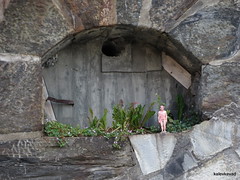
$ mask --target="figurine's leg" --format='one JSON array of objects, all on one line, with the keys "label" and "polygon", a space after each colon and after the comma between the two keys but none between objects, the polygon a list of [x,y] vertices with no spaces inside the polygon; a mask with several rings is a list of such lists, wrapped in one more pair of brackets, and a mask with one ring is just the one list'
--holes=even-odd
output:
[{"label": "figurine's leg", "polygon": [[164,121],[163,124],[164,132],[166,132],[166,123],[168,122]]},{"label": "figurine's leg", "polygon": [[165,123],[165,130],[166,132],[167,124],[166,126],[167,122],[166,120]]},{"label": "figurine's leg", "polygon": [[163,132],[164,131],[163,122],[164,121],[160,121],[161,131]]}]

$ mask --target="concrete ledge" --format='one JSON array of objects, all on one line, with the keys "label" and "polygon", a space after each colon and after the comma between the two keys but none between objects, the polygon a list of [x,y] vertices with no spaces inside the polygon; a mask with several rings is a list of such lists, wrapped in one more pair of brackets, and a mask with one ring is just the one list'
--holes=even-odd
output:
[{"label": "concrete ledge", "polygon": [[43,132],[41,131],[37,131],[35,132],[26,132],[14,133],[4,134],[0,134],[0,141],[10,141],[17,140],[32,139],[39,138],[43,136]]}]

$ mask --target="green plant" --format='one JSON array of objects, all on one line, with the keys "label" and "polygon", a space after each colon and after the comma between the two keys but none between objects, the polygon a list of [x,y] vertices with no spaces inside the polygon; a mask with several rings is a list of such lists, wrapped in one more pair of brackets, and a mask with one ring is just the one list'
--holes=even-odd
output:
[{"label": "green plant", "polygon": [[146,128],[147,132],[151,133],[155,133],[160,132],[160,126],[149,126],[151,127]]},{"label": "green plant", "polygon": [[178,118],[179,120],[183,120],[184,112],[185,105],[184,100],[182,95],[177,95],[177,100],[176,98],[178,113]]},{"label": "green plant", "polygon": [[50,121],[46,123],[44,127],[44,131],[48,136],[55,137],[72,137],[77,136],[81,134],[81,131],[79,127],[77,127],[75,128],[69,125],[60,123],[61,122],[54,121]]},{"label": "green plant", "polygon": [[79,136],[81,133],[81,131],[79,127],[77,127],[75,128],[69,125],[63,124],[59,122],[55,121],[50,121],[46,123],[44,127],[44,131],[48,136],[53,137],[57,137],[57,142],[60,147],[62,147],[66,145],[67,143],[65,139],[65,137],[72,137]]},{"label": "green plant", "polygon": [[113,112],[112,117],[114,121],[113,120],[113,125],[112,123],[114,129],[118,129],[125,130],[129,129],[131,130],[138,129],[144,126],[144,125],[155,113],[155,111],[152,111],[152,106],[153,108],[154,103],[151,103],[151,104],[145,114],[145,104],[144,106],[140,105],[140,104],[135,107],[133,103],[132,104],[124,108],[123,106],[118,104],[113,107]]},{"label": "green plant", "polygon": [[200,114],[197,112],[193,110],[190,110],[187,115],[184,119],[183,122],[184,122],[189,126],[195,126],[193,125],[197,124],[201,122]]},{"label": "green plant", "polygon": [[170,112],[168,109],[167,114],[168,112],[168,116],[167,131],[170,132],[181,132],[189,129],[193,126],[201,122],[201,120],[199,114],[194,111],[191,111],[189,112],[187,117],[186,117],[182,120],[175,120],[170,116]]},{"label": "green plant", "polygon": [[113,109],[112,118],[114,121],[112,123],[113,129],[120,129],[122,130],[127,129],[127,113],[126,111],[121,104],[118,104],[114,106]]},{"label": "green plant", "polygon": [[94,115],[92,108],[89,109],[89,114],[88,119],[90,128],[103,130],[104,132],[107,128],[107,116],[108,110],[106,109],[104,109],[104,113],[102,117],[99,119],[95,116]]},{"label": "green plant", "polygon": [[62,147],[66,146],[67,142],[64,137],[60,137],[62,138],[57,138],[57,144],[60,146],[58,147]]},{"label": "green plant", "polygon": [[143,118],[139,127],[143,127],[146,122],[155,114],[155,111],[152,110],[155,103],[154,101],[153,103],[151,103],[148,109],[143,117]]},{"label": "green plant", "polygon": [[130,130],[126,130],[122,131],[123,130],[118,130],[116,131],[112,131],[114,132],[110,133],[112,138],[113,137],[114,137],[114,141],[112,146],[113,146],[114,149],[121,149],[122,145],[122,143],[126,140],[129,135],[138,134],[136,133],[140,134],[141,129],[140,131],[139,129],[139,132],[137,132],[138,130],[137,130],[134,132]]},{"label": "green plant", "polygon": [[[112,145],[114,149],[120,149],[123,143],[129,135],[137,134],[154,133],[160,131],[160,127],[151,126],[146,128],[144,125],[156,112],[151,110],[156,102],[150,104],[149,109],[145,110],[146,105],[140,105],[140,104],[135,107],[135,104],[133,103],[128,106],[124,107],[122,103],[114,106],[112,115],[113,119],[113,124],[111,128],[107,128],[107,109],[104,109],[104,115],[99,119],[95,116],[91,107],[89,110],[89,116],[88,118],[90,125],[88,128],[81,129],[78,127],[75,128],[69,125],[60,123],[56,121],[51,121],[46,123],[44,127],[45,133],[49,136],[56,137],[57,143],[61,148],[67,145],[66,137],[87,136],[103,136],[108,139],[114,138],[114,141]],[[186,130],[190,128],[197,123],[201,122],[199,114],[194,111],[190,111],[187,115],[183,120],[174,120],[171,114],[170,110],[167,110],[168,117],[167,130],[169,132],[180,132]],[[157,101],[158,105],[164,105],[161,100],[159,95]],[[179,100],[180,103],[183,100]]]},{"label": "green plant", "polygon": [[167,131],[170,132],[180,132],[188,129],[189,128],[186,123],[182,122],[178,120],[174,120],[172,119],[171,121],[167,123]]}]

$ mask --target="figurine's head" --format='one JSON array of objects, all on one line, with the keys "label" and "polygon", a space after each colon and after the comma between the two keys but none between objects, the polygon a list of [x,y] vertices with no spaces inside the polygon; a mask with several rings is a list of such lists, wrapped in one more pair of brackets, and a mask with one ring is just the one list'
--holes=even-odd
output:
[{"label": "figurine's head", "polygon": [[160,110],[164,110],[164,106],[162,104],[160,107]]}]

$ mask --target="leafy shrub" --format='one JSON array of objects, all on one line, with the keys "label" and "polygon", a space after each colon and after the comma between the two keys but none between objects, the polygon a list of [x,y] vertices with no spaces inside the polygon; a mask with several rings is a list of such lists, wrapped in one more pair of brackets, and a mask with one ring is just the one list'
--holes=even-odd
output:
[{"label": "leafy shrub", "polygon": [[144,125],[155,113],[155,111],[152,111],[152,106],[153,108],[154,103],[151,104],[145,114],[145,104],[144,106],[140,105],[140,104],[135,107],[133,103],[132,104],[124,108],[122,105],[118,104],[113,107],[113,112],[112,117],[114,121],[112,122],[113,129],[119,129],[124,130],[128,129],[131,130],[138,129],[144,126]]},{"label": "leafy shrub", "polygon": [[[170,132],[181,132],[189,129],[195,125],[201,122],[200,115],[194,111],[191,111],[189,115],[187,116],[189,117],[184,117],[183,120],[175,120],[170,116],[168,115],[167,131]],[[170,112],[171,111],[167,111],[169,115]]]},{"label": "leafy shrub", "polygon": [[183,123],[184,121],[187,125],[188,126],[193,126],[197,124],[201,123],[201,121],[200,114],[197,112],[193,110],[190,110],[186,117],[183,119]]},{"label": "leafy shrub", "polygon": [[112,123],[113,129],[120,129],[122,130],[127,129],[128,124],[126,123],[128,123],[127,120],[127,112],[123,107],[121,104],[118,104],[114,106],[113,109],[112,118],[114,121]]},{"label": "leafy shrub", "polygon": [[88,119],[90,126],[90,128],[103,130],[103,131],[107,129],[107,116],[108,110],[106,109],[104,109],[104,113],[102,117],[99,119],[95,116],[94,115],[92,108],[90,108],[89,111],[90,115],[89,113]]},{"label": "leafy shrub", "polygon": [[156,133],[160,132],[160,126],[149,126],[151,127],[146,127],[145,129],[147,133]]}]

